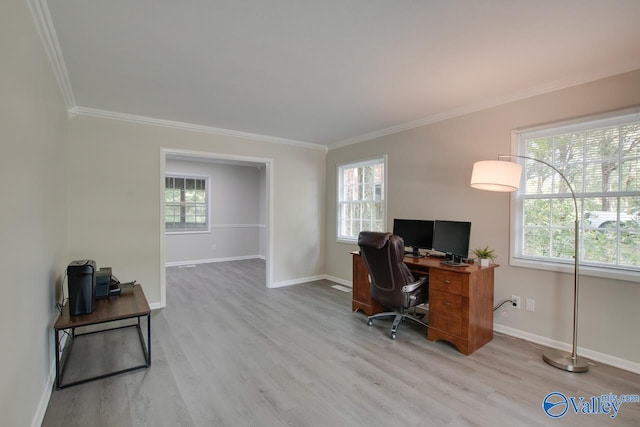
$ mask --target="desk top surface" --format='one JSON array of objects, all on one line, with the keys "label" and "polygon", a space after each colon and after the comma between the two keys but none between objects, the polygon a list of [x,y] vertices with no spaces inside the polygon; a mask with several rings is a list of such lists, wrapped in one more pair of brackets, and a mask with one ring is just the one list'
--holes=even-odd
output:
[{"label": "desk top surface", "polygon": [[73,316],[70,315],[69,304],[65,305],[54,326],[55,330],[66,329],[124,319],[150,314],[150,308],[140,284],[136,284],[131,287],[124,287],[121,291],[120,295],[98,300],[95,301],[94,311],[92,313]]},{"label": "desk top surface", "polygon": [[[414,266],[425,267],[464,273],[472,273],[484,269],[490,269],[499,267],[499,264],[491,264],[487,267],[480,267],[479,263],[472,263],[467,266],[450,266],[442,263],[444,258],[428,256],[418,258],[404,257],[404,262],[408,267]],[[358,250],[351,253],[354,254],[360,254]]]}]

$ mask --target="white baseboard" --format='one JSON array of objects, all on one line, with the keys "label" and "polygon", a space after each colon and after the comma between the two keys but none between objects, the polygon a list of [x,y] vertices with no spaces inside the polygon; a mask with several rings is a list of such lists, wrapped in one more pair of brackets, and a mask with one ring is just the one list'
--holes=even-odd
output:
[{"label": "white baseboard", "polygon": [[269,288],[277,288],[289,286],[306,283],[313,281],[322,280],[326,279],[326,275],[319,275],[315,276],[311,276],[302,278],[294,279],[278,282],[272,282]]},{"label": "white baseboard", "polygon": [[45,382],[43,391],[35,414],[31,424],[32,427],[38,427],[42,425],[46,411],[53,389],[55,381],[55,360],[53,366],[51,370],[47,381]]},{"label": "white baseboard", "polygon": [[[54,358],[51,363],[48,378],[45,382],[42,394],[35,414],[31,424],[32,427],[38,427],[42,425],[54,386],[55,386],[56,368],[56,362]],[[61,348],[65,348],[67,339],[67,335],[63,333],[60,344]],[[52,338],[55,342],[55,333]],[[54,356],[55,358],[55,347],[54,349]]]},{"label": "white baseboard", "polygon": [[224,262],[233,261],[253,259],[261,259],[266,260],[266,257],[261,255],[245,255],[247,256],[242,256],[228,257],[207,259],[195,260],[184,261],[166,262],[165,267],[183,266],[194,265],[208,263]]},{"label": "white baseboard", "polygon": [[[494,331],[499,333],[523,339],[541,345],[565,351],[572,352],[572,347],[570,344],[551,339],[524,331],[508,327],[500,324],[494,323]],[[578,354],[585,358],[638,374],[640,374],[640,363],[633,362],[614,356],[607,354],[584,348],[578,346]]]},{"label": "white baseboard", "polygon": [[160,302],[157,302],[153,303],[149,303],[149,306],[152,311],[155,310],[159,309],[166,308],[166,304],[161,304]]},{"label": "white baseboard", "polygon": [[299,279],[294,279],[286,281],[278,282],[274,283],[270,288],[276,288],[306,283],[313,281],[323,280],[327,280],[352,288],[352,282],[332,276],[328,275],[318,275]]}]

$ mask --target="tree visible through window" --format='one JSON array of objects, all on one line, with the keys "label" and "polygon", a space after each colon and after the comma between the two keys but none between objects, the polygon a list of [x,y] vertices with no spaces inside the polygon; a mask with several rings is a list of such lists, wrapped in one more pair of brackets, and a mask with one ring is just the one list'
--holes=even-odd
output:
[{"label": "tree visible through window", "polygon": [[[586,265],[640,271],[640,113],[634,112],[607,118],[585,120],[568,124],[515,132],[517,149],[517,154],[542,160],[551,164],[565,175],[575,191],[579,209],[581,232],[580,248],[581,264]],[[573,262],[575,209],[568,187],[558,174],[546,165],[526,159],[524,166],[524,181],[518,194],[515,222],[519,235],[515,236],[516,258],[530,259],[557,262]]]},{"label": "tree visible through window", "polygon": [[171,176],[165,176],[165,226],[167,231],[204,231],[208,230],[208,207],[206,185],[206,178]]},{"label": "tree visible through window", "polygon": [[385,209],[384,203],[385,197],[384,158],[378,158],[372,160],[342,165],[338,169],[338,216],[337,235],[338,239],[351,241],[356,240],[360,231],[384,231],[385,227],[384,221]]}]

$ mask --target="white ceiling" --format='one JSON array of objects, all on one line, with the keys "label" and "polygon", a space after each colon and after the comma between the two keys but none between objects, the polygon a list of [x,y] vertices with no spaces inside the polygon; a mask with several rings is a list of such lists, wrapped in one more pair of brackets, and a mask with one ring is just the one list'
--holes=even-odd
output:
[{"label": "white ceiling", "polygon": [[49,36],[49,48],[70,112],[154,120],[232,133],[250,133],[285,142],[341,146],[529,96],[640,68],[640,0],[183,0],[30,0],[40,30]]}]

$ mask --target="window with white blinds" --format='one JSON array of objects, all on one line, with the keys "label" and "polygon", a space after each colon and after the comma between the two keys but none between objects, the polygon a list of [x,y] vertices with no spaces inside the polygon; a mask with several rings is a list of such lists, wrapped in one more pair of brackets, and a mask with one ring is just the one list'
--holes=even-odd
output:
[{"label": "window with white blinds", "polygon": [[203,177],[183,176],[171,176],[167,175],[165,179],[165,224],[166,232],[203,231],[208,231],[208,208],[207,185],[208,178]]},{"label": "window with white blinds", "polygon": [[385,231],[385,157],[361,161],[338,166],[337,213],[337,240],[351,243],[356,242],[360,231]]},{"label": "window with white blinds", "polygon": [[[577,197],[580,225],[579,251],[582,265],[597,268],[624,270],[633,274],[640,272],[640,109],[605,117],[589,118],[576,121],[514,132],[515,154],[535,158],[553,165],[567,178]],[[535,161],[523,160],[523,181],[514,201],[512,238],[513,258],[554,263],[573,263],[575,209],[573,199],[566,183],[552,168]]]}]

